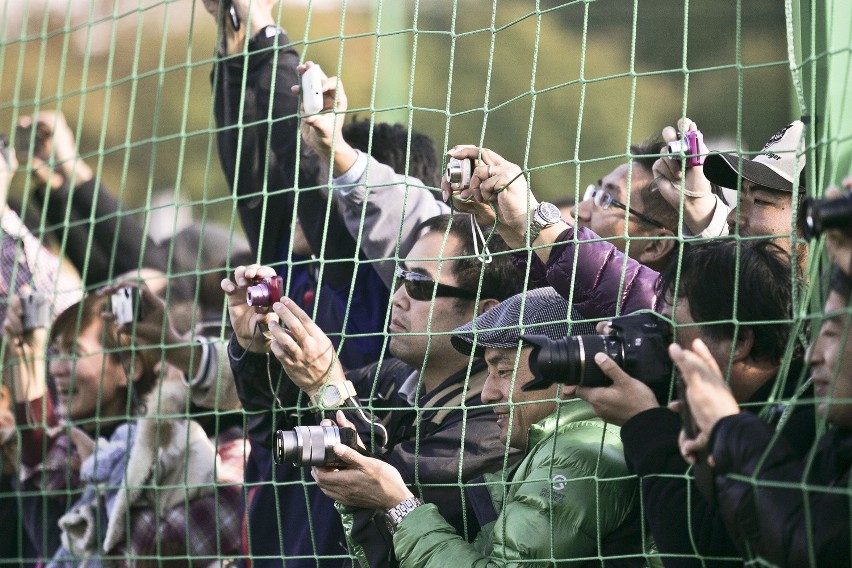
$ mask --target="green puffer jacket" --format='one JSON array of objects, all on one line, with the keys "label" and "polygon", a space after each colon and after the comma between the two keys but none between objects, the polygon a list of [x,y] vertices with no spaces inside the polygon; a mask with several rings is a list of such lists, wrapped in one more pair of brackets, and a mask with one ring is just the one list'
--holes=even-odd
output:
[{"label": "green puffer jacket", "polygon": [[[484,485],[468,490],[483,528],[473,543],[468,543],[451,528],[430,503],[419,507],[406,516],[393,538],[396,555],[402,567],[494,567],[521,564],[525,566],[550,566],[574,559],[573,566],[588,564],[600,567],[602,557],[621,557],[606,564],[644,566],[638,480],[627,472],[618,428],[599,420],[585,401],[575,399],[560,404],[556,412],[530,428],[526,456],[514,469],[486,476]],[[528,563],[539,558],[541,563]]]}]

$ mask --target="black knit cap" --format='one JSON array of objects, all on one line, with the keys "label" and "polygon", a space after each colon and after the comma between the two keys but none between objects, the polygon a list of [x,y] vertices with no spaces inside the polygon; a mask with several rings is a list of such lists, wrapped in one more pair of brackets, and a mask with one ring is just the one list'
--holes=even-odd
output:
[{"label": "black knit cap", "polygon": [[[479,316],[473,321],[454,330],[451,340],[454,348],[464,354],[482,357],[486,348],[516,348],[521,334],[543,335],[555,340],[571,335],[595,334],[595,324],[583,321],[582,316],[561,296],[551,286],[532,290],[510,297]],[[474,350],[474,338],[476,338],[476,346]],[[523,314],[520,313],[523,301]]]}]

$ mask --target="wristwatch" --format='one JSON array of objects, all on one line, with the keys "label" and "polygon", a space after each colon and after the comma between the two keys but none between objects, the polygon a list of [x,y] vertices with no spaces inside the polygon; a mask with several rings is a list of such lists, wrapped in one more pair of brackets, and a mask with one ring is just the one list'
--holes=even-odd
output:
[{"label": "wristwatch", "polygon": [[357,397],[357,393],[352,382],[348,380],[342,383],[331,383],[324,386],[316,393],[310,396],[311,403],[314,406],[326,409],[343,407],[348,399]]},{"label": "wristwatch", "polygon": [[558,207],[551,203],[547,202],[540,202],[537,207],[533,210],[531,217],[531,222],[527,232],[529,237],[530,246],[536,240],[542,230],[555,224],[561,220],[561,213]]},{"label": "wristwatch", "polygon": [[424,504],[422,500],[416,497],[412,497],[404,500],[397,505],[386,511],[385,518],[387,527],[391,535],[395,533],[403,519],[412,511],[416,508]]}]

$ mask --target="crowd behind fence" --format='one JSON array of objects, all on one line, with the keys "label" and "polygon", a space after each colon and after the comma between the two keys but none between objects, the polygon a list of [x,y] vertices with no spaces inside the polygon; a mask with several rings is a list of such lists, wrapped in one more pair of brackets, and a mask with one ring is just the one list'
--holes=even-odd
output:
[{"label": "crowd behind fence", "polygon": [[[155,240],[150,207],[129,208],[126,187],[109,188],[102,166],[114,153],[85,150],[60,101],[12,102],[13,125],[0,142],[0,320],[3,324],[0,412],[0,564],[28,566],[404,566],[849,566],[852,450],[852,318],[852,171],[846,171],[851,136],[831,93],[845,92],[852,50],[835,43],[850,19],[839,0],[786,9],[790,81],[799,115],[772,117],[756,135],[766,138],[758,152],[730,146],[689,118],[688,100],[648,137],[632,140],[600,180],[580,184],[582,168],[601,159],[571,160],[577,180],[565,175],[564,191],[542,188],[528,154],[506,152],[522,133],[503,133],[500,150],[483,143],[485,126],[458,139],[437,141],[414,128],[412,102],[407,124],[382,122],[379,112],[353,112],[342,78],[346,60],[314,62],[280,24],[292,7],[274,0],[198,0],[192,22],[218,30],[210,71],[210,147],[230,189],[227,198],[201,199],[202,219]],[[217,200],[231,204],[231,225],[210,221],[205,207]],[[820,17],[809,58],[801,56],[809,22]],[[547,10],[537,4],[523,19],[542,19],[572,2]],[[580,64],[580,90],[589,83]]]}]

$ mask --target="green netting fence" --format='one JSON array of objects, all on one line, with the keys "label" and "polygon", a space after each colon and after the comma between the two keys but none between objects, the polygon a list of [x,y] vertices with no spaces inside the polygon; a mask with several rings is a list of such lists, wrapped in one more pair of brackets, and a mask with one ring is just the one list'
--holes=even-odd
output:
[{"label": "green netting fence", "polygon": [[[5,133],[0,289],[5,314],[17,314],[34,290],[47,296],[46,326],[18,336],[7,326],[2,347],[0,565],[46,565],[61,549],[64,562],[170,566],[232,563],[285,566],[339,566],[355,560],[343,544],[339,517],[320,496],[308,470],[273,465],[268,447],[275,428],[311,421],[310,403],[260,363],[248,370],[254,379],[238,389],[230,366],[254,362],[229,352],[228,308],[219,284],[239,265],[255,262],[274,266],[285,279],[285,290],[316,319],[333,312],[337,327],[328,330],[346,367],[390,355],[394,323],[392,293],[393,268],[406,261],[403,242],[413,227],[372,218],[370,208],[423,206],[416,190],[428,189],[437,200],[448,148],[465,143],[492,149],[520,167],[538,200],[572,203],[583,198],[584,190],[633,157],[631,147],[687,115],[699,125],[710,149],[752,158],[777,128],[803,116],[807,195],[820,196],[852,173],[852,124],[847,103],[852,85],[852,4],[849,0],[707,1],[620,0],[254,1],[241,28],[254,30],[252,18],[268,11],[281,30],[225,37],[232,14],[213,0],[0,0],[0,133]],[[466,400],[484,375],[472,358],[445,394],[429,399],[428,370],[439,367],[449,333],[436,297],[422,314],[425,332],[406,336],[425,352],[408,406],[388,408],[378,380],[366,408],[406,420],[414,493],[427,495],[439,488],[456,501],[461,534],[471,538],[478,529],[465,489],[487,489],[506,498],[523,485],[498,473],[515,459],[506,445],[492,459],[487,482],[466,480],[466,448],[479,434],[476,410]],[[365,199],[349,212],[328,196],[342,190],[329,180],[327,163],[313,162],[297,132],[299,113],[284,103],[297,63],[313,61],[345,84],[346,111],[333,114],[336,123],[397,124],[405,128],[386,150],[385,132],[362,129],[364,152],[384,151],[406,180],[390,182],[368,167]],[[794,298],[791,335],[772,402],[783,406],[808,378],[790,370],[792,360],[820,325],[826,293],[824,242],[810,242],[803,289]],[[539,498],[552,504],[566,484],[590,493],[598,522],[621,505],[615,486],[636,481],[592,475],[578,480],[546,478]],[[458,418],[457,455],[448,460],[449,477],[435,482],[420,455],[432,425],[449,416]],[[546,540],[544,557],[513,560],[529,566],[580,560],[599,565],[626,555],[604,552],[602,532],[589,536],[592,551],[564,559],[559,548],[569,538],[552,518]],[[99,322],[115,283],[144,281],[151,292],[128,305],[134,323],[121,335]],[[639,529],[646,546],[632,558],[652,566],[667,558],[652,543],[650,525],[643,520]],[[622,217],[624,233],[609,240],[635,250],[644,241],[627,235],[628,212],[610,208]],[[393,237],[378,256],[368,254],[378,228]],[[465,565],[472,556],[437,557],[432,566]],[[423,164],[421,134],[431,140],[437,157]],[[303,243],[295,220],[312,219]],[[442,260],[455,259],[445,240],[440,245]],[[626,178],[625,204],[637,201]],[[475,261],[480,285],[488,267]],[[524,414],[525,403],[511,403],[512,413]],[[794,215],[787,244],[796,244]],[[290,65],[286,73],[256,73]],[[686,240],[681,229],[670,240]]]}]

